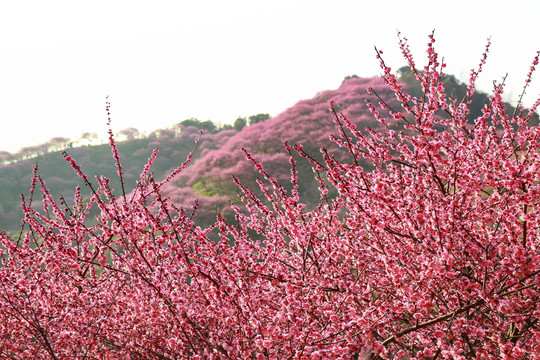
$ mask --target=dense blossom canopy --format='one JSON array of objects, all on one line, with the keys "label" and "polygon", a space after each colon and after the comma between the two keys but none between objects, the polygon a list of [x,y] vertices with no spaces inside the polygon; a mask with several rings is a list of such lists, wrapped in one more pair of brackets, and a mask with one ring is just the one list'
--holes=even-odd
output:
[{"label": "dense blossom canopy", "polygon": [[[352,358],[443,359],[536,359],[540,351],[539,309],[540,263],[540,127],[528,125],[531,112],[518,105],[514,114],[507,114],[501,99],[503,85],[495,84],[490,102],[472,125],[466,119],[475,81],[486,58],[471,74],[467,96],[457,100],[446,96],[442,83],[444,65],[433,48],[435,40],[430,35],[427,66],[418,72],[405,41],[400,41],[402,51],[422,87],[423,97],[410,97],[378,54],[387,90],[394,92],[398,105],[385,101],[380,89],[371,85],[366,105],[357,104],[360,112],[366,106],[374,119],[370,127],[351,122],[331,105],[335,127],[334,148],[324,146],[317,155],[290,138],[282,154],[289,162],[288,186],[265,171],[263,148],[242,151],[258,175],[249,185],[234,178],[242,203],[231,203],[234,222],[221,216],[208,229],[194,226],[193,215],[201,204],[179,209],[162,191],[185,168],[191,157],[161,182],[154,181],[150,170],[158,152],[153,152],[135,188],[110,190],[108,178],[88,178],[73,158],[64,156],[93,194],[86,202],[77,188],[74,207],[54,199],[35,169],[30,196],[22,198],[26,226],[16,238],[0,235],[2,262],[0,270],[0,353],[2,358],[183,359],[348,359]],[[300,162],[309,163],[318,185],[318,205],[308,210],[299,194]],[[85,218],[93,206],[100,209],[96,225],[88,225]],[[110,138],[119,177],[124,173],[111,131]],[[34,211],[30,203],[41,192],[43,209]],[[246,128],[268,138],[273,134],[259,131],[264,122]],[[227,138],[240,147],[240,133]],[[526,83],[539,60],[536,56]],[[340,148],[350,155],[344,160]],[[211,176],[211,161],[205,170]]]}]

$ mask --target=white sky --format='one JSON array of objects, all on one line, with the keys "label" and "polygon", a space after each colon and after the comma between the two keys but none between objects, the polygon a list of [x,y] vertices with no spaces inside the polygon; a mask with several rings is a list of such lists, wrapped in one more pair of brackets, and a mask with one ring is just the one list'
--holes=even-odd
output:
[{"label": "white sky", "polygon": [[[436,30],[436,48],[448,64],[447,71],[467,81],[470,68],[477,66],[488,36],[492,37],[492,46],[487,65],[478,83],[483,90],[491,90],[492,80],[499,80],[508,72],[507,89],[514,100],[520,94],[524,79],[536,51],[540,49],[540,1],[458,0],[449,1],[273,0],[217,0],[137,1],[94,0],[90,1],[21,0],[0,2],[0,150],[16,151],[21,147],[43,142],[54,136],[78,137],[82,132],[90,131],[106,135],[105,97],[109,94],[112,105],[113,127],[116,131],[132,126],[146,131],[171,125],[190,117],[230,124],[239,116],[267,113],[274,116],[302,99],[311,98],[319,91],[337,88],[346,75],[371,76],[381,74],[372,47],[384,50],[386,62],[395,69],[405,65],[398,49],[396,31],[400,30],[409,40],[418,65],[424,64],[427,35]],[[540,95],[540,73],[534,78],[525,103],[529,105]]]}]

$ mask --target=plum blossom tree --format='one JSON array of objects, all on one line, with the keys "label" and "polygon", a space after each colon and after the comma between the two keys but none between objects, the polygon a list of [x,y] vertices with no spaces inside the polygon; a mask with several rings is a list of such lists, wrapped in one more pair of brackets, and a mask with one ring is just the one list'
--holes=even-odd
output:
[{"label": "plum blossom tree", "polygon": [[96,140],[97,140],[98,136],[96,133],[90,132],[84,132],[79,136],[78,143],[87,146],[91,144]]},{"label": "plum blossom tree", "polygon": [[128,141],[132,141],[140,137],[140,133],[139,130],[133,127],[129,127],[118,132],[118,135],[124,138]]},{"label": "plum blossom tree", "polygon": [[[0,355],[14,359],[38,358],[273,359],[382,359],[537,359],[540,352],[539,309],[540,261],[540,128],[527,124],[540,99],[528,111],[520,105],[509,115],[502,102],[503,84],[495,84],[491,98],[482,115],[469,125],[466,118],[476,79],[484,64],[486,51],[477,70],[472,71],[466,97],[460,102],[445,95],[442,80],[444,66],[434,49],[434,38],[430,35],[427,66],[418,72],[405,40],[400,40],[401,51],[423,89],[423,97],[410,97],[377,52],[383,71],[383,81],[396,95],[400,108],[383,100],[377,89],[369,88],[373,98],[366,103],[381,130],[360,129],[332,106],[336,135],[333,143],[349,152],[348,162],[340,159],[331,148],[321,148],[321,157],[315,157],[299,144],[284,144],[290,167],[288,190],[260,164],[259,155],[242,150],[260,176],[255,180],[265,202],[235,177],[243,205],[231,205],[236,220],[227,222],[222,215],[208,228],[195,227],[192,219],[199,206],[196,200],[190,208],[178,208],[161,191],[191,161],[193,153],[163,181],[155,181],[150,170],[158,151],[153,152],[132,192],[112,190],[106,177],[89,178],[71,156],[64,156],[86,186],[76,190],[73,207],[63,198],[56,202],[35,168],[29,197],[22,197],[26,228],[15,239],[0,233],[2,264],[0,271]],[[310,164],[319,186],[319,205],[310,210],[300,201],[298,155]],[[111,130],[110,143],[120,179],[124,173]],[[30,203],[39,191],[44,211],[34,210]],[[93,206],[101,210],[92,225],[85,219]],[[538,60],[538,53],[526,81],[525,90]],[[83,201],[84,188],[90,192],[89,201]],[[218,241],[210,241],[210,233],[218,233]]]},{"label": "plum blossom tree", "polygon": [[13,156],[10,152],[6,151],[0,151],[0,164],[5,164],[9,162]]}]

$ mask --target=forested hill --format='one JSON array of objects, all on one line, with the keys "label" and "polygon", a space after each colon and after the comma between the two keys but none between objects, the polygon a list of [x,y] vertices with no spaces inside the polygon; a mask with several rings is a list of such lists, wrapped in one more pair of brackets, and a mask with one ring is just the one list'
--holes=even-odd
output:
[{"label": "forested hill", "polygon": [[[197,220],[202,225],[210,224],[218,212],[228,216],[229,200],[236,201],[236,188],[231,179],[233,175],[238,176],[243,184],[255,189],[257,174],[240,149],[244,146],[275,177],[286,184],[290,176],[290,165],[283,144],[302,144],[307,152],[316,157],[320,156],[319,149],[330,144],[328,134],[336,132],[329,110],[330,100],[335,102],[336,108],[361,128],[369,127],[375,130],[378,125],[369,112],[365,101],[369,96],[375,104],[380,100],[366,93],[366,89],[371,86],[386,103],[397,105],[394,95],[383,84],[379,78],[361,78],[351,76],[346,78],[338,89],[321,92],[311,99],[301,101],[272,119],[266,114],[254,115],[248,118],[238,118],[234,124],[219,127],[210,121],[204,122],[206,131],[196,152],[194,160],[175,180],[166,186],[166,192],[178,206],[189,207],[196,198],[201,204]],[[58,140],[46,151],[38,151],[39,145],[19,156],[3,153],[0,166],[0,229],[12,232],[19,230],[22,215],[20,209],[21,193],[27,194],[30,187],[33,166],[38,163],[39,173],[56,199],[61,195],[69,200],[73,197],[75,187],[82,182],[58,150],[63,147],[77,162],[89,177],[98,174],[111,178],[111,188],[119,188],[117,170],[108,144],[71,147],[74,143],[62,138],[62,145]],[[126,190],[133,187],[153,149],[159,147],[159,155],[153,166],[155,178],[160,180],[172,169],[181,164],[192,149],[202,123],[196,119],[188,119],[169,128],[156,131],[147,136],[141,136],[136,129],[126,129],[118,132],[118,145],[124,170]],[[302,201],[308,203],[316,185],[309,165],[304,161],[299,161]],[[445,82],[448,94],[458,97],[466,88],[452,76],[448,76]],[[399,73],[413,95],[419,89],[415,81],[405,69],[400,69]],[[487,94],[477,93],[484,104],[489,101]],[[479,109],[470,114],[471,119],[481,114]],[[34,199],[35,206],[39,209],[39,199]],[[86,189],[87,197],[91,193]],[[533,121],[538,122],[537,115]]]}]

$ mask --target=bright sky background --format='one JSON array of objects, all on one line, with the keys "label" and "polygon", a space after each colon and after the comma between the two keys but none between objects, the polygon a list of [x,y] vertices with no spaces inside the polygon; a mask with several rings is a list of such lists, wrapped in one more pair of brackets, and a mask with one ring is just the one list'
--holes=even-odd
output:
[{"label": "bright sky background", "polygon": [[[381,74],[372,46],[384,50],[386,63],[396,69],[405,65],[398,49],[396,31],[400,30],[408,38],[419,65],[424,65],[427,36],[435,28],[436,48],[448,64],[447,71],[467,81],[470,68],[477,66],[487,39],[491,35],[492,46],[487,65],[479,81],[480,88],[489,91],[493,80],[500,80],[508,71],[507,88],[511,99],[517,99],[536,51],[540,49],[540,1],[458,0],[447,1],[275,0],[208,0],[144,1],[94,0],[90,1],[23,0],[0,2],[0,150],[16,151],[21,147],[41,143],[56,136],[76,138],[84,131],[106,134],[105,98],[108,94],[112,105],[113,127],[116,131],[129,127],[147,131],[172,125],[190,117],[230,124],[239,116],[267,113],[274,116],[302,99],[311,98],[319,91],[337,88],[346,75],[372,76]],[[524,103],[530,105],[540,94],[540,73],[537,73]]]}]

